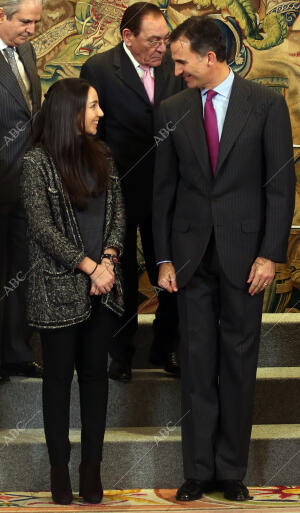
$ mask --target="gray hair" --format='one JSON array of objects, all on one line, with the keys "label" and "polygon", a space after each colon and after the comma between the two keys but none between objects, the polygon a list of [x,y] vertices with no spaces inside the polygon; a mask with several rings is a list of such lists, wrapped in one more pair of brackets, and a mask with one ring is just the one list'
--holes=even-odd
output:
[{"label": "gray hair", "polygon": [[[4,11],[4,12],[8,19],[12,19],[11,18],[19,9],[20,4],[27,0],[0,0],[0,6]],[[43,4],[43,0],[34,0],[38,3],[39,3]]]}]

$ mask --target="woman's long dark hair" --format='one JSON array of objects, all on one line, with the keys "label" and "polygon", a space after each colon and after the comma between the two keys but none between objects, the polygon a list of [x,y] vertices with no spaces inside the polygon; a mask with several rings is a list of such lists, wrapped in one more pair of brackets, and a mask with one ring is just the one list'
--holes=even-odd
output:
[{"label": "woman's long dark hair", "polygon": [[[64,189],[69,194],[72,205],[81,210],[86,208],[89,197],[98,195],[105,190],[109,182],[110,152],[106,145],[101,141],[85,133],[85,115],[88,93],[90,85],[86,80],[77,78],[70,78],[60,80],[53,84],[45,96],[45,100],[33,126],[33,143],[42,145],[46,152],[50,154],[61,176]],[[86,168],[93,177],[95,183],[92,192],[88,186]]]}]

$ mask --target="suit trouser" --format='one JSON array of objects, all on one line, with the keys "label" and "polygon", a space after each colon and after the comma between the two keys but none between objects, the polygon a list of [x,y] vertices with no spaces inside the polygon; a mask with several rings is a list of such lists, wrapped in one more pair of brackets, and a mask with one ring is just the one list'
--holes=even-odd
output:
[{"label": "suit trouser", "polygon": [[7,284],[7,246],[8,230],[10,215],[14,207],[14,204],[0,204],[0,271],[0,368],[2,364],[4,348],[4,333],[3,329],[4,317],[4,308],[5,300],[9,291],[5,288]]},{"label": "suit trouser", "polygon": [[[123,316],[118,320],[117,335],[113,337],[109,350],[111,356],[117,360],[130,363],[134,352],[134,348],[132,339],[138,327],[138,319],[137,315],[138,301],[138,277],[137,254],[137,224],[128,224],[126,230],[122,260],[125,312]],[[164,291],[158,293],[158,306],[154,323],[154,344],[157,349],[162,355],[173,350],[178,333],[178,318],[176,296]],[[150,280],[153,286],[157,286],[158,272],[154,254],[151,218],[139,224],[141,239],[147,272]]]},{"label": "suit trouser", "polygon": [[240,290],[231,284],[225,275],[220,265],[214,239],[212,237],[202,262],[186,287],[182,288],[178,295],[181,338],[182,394],[182,441],[185,478],[204,480],[243,479],[246,473],[252,421],[252,415],[262,310],[263,292],[251,298],[246,287]]},{"label": "suit trouser", "polygon": [[33,333],[33,329],[28,326],[26,320],[26,276],[30,270],[28,266],[27,255],[26,224],[25,216],[19,205],[10,216],[9,221],[7,243],[7,264],[6,283],[10,290],[5,298],[4,311],[4,318],[2,332],[4,343],[4,362],[13,364],[32,361],[34,357],[32,349],[29,342]]},{"label": "suit trouser", "polygon": [[97,462],[101,461],[104,434],[105,430],[108,390],[107,364],[108,346],[108,341],[112,333],[115,314],[101,305],[99,298],[93,298],[93,306],[91,317],[86,321],[77,325],[61,329],[41,330],[44,368],[43,379],[43,409],[45,434],[51,465],[55,465],[67,463],[70,457],[69,424],[71,387],[75,366],[77,371],[80,395],[80,406],[82,430],[81,435],[81,445],[82,461]]}]

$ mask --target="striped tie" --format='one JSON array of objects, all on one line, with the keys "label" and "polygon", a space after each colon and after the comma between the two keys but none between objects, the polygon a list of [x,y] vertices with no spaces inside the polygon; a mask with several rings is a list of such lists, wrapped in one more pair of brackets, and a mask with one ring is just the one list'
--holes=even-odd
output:
[{"label": "striped tie", "polygon": [[15,56],[14,48],[12,47],[7,47],[3,50],[11,67],[12,71],[14,74],[17,80],[20,87],[22,93],[25,99],[30,111],[31,111],[32,107],[31,106],[31,99],[29,93],[28,93],[25,85],[18,68],[17,62]]}]

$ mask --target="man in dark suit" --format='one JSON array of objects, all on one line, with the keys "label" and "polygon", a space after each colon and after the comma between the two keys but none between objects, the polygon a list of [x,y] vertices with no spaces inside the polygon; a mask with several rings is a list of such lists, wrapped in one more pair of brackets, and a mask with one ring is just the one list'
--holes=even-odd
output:
[{"label": "man in dark suit", "polygon": [[155,172],[153,217],[154,241],[157,263],[161,262],[158,283],[169,291],[177,292],[181,333],[182,397],[182,433],[185,482],[177,492],[177,500],[194,500],[215,487],[229,500],[246,500],[250,496],[243,480],[246,472],[251,429],[251,420],[264,289],[273,280],[276,262],[285,262],[289,232],[293,214],[295,181],[290,120],[284,97],[267,88],[234,75],[225,62],[225,43],[218,25],[210,18],[192,17],[174,30],[170,37],[176,75],[184,75],[188,89],[161,103],[159,126],[164,127],[171,122],[173,128],[163,142],[158,142],[157,165]]},{"label": "man in dark suit", "polygon": [[[165,20],[158,7],[150,3],[138,2],[129,7],[124,13],[120,29],[123,41],[113,49],[89,58],[82,68],[81,77],[85,78],[96,88],[105,116],[99,127],[99,135],[111,147],[121,179],[125,203],[127,223],[124,254],[122,260],[124,279],[125,314],[112,341],[110,352],[113,358],[109,372],[110,378],[128,382],[131,376],[131,362],[134,350],[132,340],[137,327],[137,294],[138,290],[137,263],[137,227],[139,227],[147,270],[152,284],[157,284],[157,269],[154,257],[151,214],[152,210],[152,187],[155,153],[153,119],[155,110],[161,100],[183,89],[183,79],[174,77],[174,65],[170,56],[166,53],[169,31]],[[149,359],[154,363],[162,363],[167,371],[178,374],[179,369],[175,356],[175,347],[177,331],[177,308],[175,298],[163,291],[158,294],[159,305],[154,323],[154,339]]]},{"label": "man in dark suit", "polygon": [[29,341],[31,332],[26,326],[24,306],[24,282],[28,271],[25,256],[25,223],[22,211],[18,203],[18,183],[23,156],[30,143],[32,122],[41,105],[41,90],[40,81],[37,73],[35,51],[27,39],[35,32],[35,24],[40,18],[42,6],[40,0],[24,0],[20,2],[9,0],[0,0],[0,177],[0,205],[1,227],[0,238],[1,242],[0,271],[1,300],[0,305],[0,339],[1,357],[4,357],[5,368],[0,371],[2,383],[9,373],[36,377],[40,377],[40,369],[32,362],[33,356]]}]

